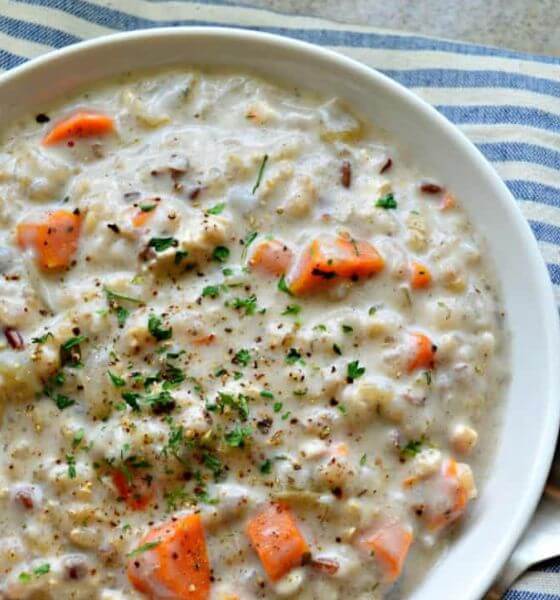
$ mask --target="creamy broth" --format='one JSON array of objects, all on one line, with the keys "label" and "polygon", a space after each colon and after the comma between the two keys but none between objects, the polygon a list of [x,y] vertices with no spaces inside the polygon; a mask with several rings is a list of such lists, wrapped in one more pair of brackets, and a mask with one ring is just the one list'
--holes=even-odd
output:
[{"label": "creamy broth", "polygon": [[491,455],[509,367],[508,344],[496,280],[483,243],[473,231],[454,191],[416,171],[413,159],[339,100],[276,85],[249,74],[176,70],[124,77],[91,89],[5,129],[0,146],[0,313],[0,397],[2,453],[0,457],[0,596],[7,599],[40,598],[247,600],[260,598],[337,599],[405,598],[414,590],[471,510]]}]

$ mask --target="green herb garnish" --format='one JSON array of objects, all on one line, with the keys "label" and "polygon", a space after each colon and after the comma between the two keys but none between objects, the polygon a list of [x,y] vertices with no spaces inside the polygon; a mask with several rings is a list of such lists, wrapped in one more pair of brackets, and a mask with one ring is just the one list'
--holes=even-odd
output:
[{"label": "green herb garnish", "polygon": [[247,366],[251,360],[251,354],[249,350],[245,349],[240,349],[235,355],[232,361],[235,364],[239,364],[243,366]]},{"label": "green herb garnish", "polygon": [[291,304],[293,305],[287,305],[286,309],[280,314],[284,315],[296,315],[300,313],[301,311],[301,306],[296,304]]},{"label": "green herb garnish", "polygon": [[286,276],[282,275],[279,280],[277,286],[278,290],[283,292],[291,296],[293,295],[288,286],[286,282],[285,277]]},{"label": "green herb garnish", "polygon": [[256,181],[252,190],[253,195],[260,185],[266,164],[268,160],[268,154],[265,154],[261,162],[258,172]]},{"label": "green herb garnish", "polygon": [[243,448],[247,439],[251,436],[252,432],[251,427],[245,427],[237,426],[232,430],[225,433],[224,437],[226,444],[232,447]]},{"label": "green herb garnish", "polygon": [[152,313],[149,315],[148,322],[148,329],[151,335],[158,341],[164,341],[170,339],[172,336],[172,328],[164,329],[162,326],[162,321],[161,317],[159,317]]},{"label": "green herb garnish", "polygon": [[219,262],[223,263],[227,261],[230,255],[230,251],[227,247],[223,246],[216,246],[212,254],[212,259]]},{"label": "green herb garnish", "polygon": [[376,202],[375,206],[385,209],[397,209],[397,203],[392,192],[384,196],[380,197]]},{"label": "green herb garnish", "polygon": [[48,332],[42,336],[32,338],[31,342],[38,344],[43,344],[49,339],[53,339],[54,337],[52,333]]},{"label": "green herb garnish", "polygon": [[126,384],[125,380],[119,376],[114,374],[110,371],[107,371],[109,377],[115,387],[124,387]]},{"label": "green herb garnish", "polygon": [[75,457],[72,455],[67,454],[66,457],[66,461],[68,468],[68,475],[70,479],[75,479],[77,475],[76,471],[75,462]]},{"label": "green herb garnish", "polygon": [[157,540],[152,542],[148,542],[138,547],[126,555],[128,557],[134,557],[145,552],[153,549],[157,547],[161,543],[160,540]]},{"label": "green herb garnish", "polygon": [[225,203],[220,203],[215,205],[207,210],[207,213],[213,215],[217,215],[222,213],[226,205]]},{"label": "green herb garnish", "polygon": [[164,237],[160,238],[151,238],[148,243],[148,246],[153,248],[157,252],[162,252],[172,247],[177,247],[179,244],[178,240],[172,237]]},{"label": "green herb garnish", "polygon": [[356,379],[362,376],[365,372],[365,367],[360,366],[359,362],[360,361],[356,360],[351,362],[347,364],[347,379],[350,384]]}]

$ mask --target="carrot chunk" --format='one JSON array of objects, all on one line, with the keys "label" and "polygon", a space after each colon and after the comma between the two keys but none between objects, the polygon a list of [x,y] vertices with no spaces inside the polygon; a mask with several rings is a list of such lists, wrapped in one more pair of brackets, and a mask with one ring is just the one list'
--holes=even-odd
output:
[{"label": "carrot chunk", "polygon": [[86,111],[81,111],[56,124],[46,135],[41,142],[45,145],[54,145],[73,138],[81,138],[95,136],[105,135],[114,131],[115,127],[113,119],[106,115],[98,113]]},{"label": "carrot chunk", "polygon": [[385,582],[391,583],[397,580],[401,573],[410,547],[413,540],[411,529],[397,522],[393,522],[382,526],[361,536],[359,542],[359,546],[373,555],[382,573],[383,578]]},{"label": "carrot chunk", "polygon": [[384,261],[377,251],[369,242],[350,239],[345,237],[336,237],[326,236],[314,240],[303,250],[289,275],[288,286],[292,293],[299,295],[323,289],[325,285],[339,277],[344,278],[356,279],[370,276],[381,271],[384,265]]},{"label": "carrot chunk", "polygon": [[248,261],[251,268],[267,274],[278,276],[284,274],[288,269],[292,260],[293,253],[285,244],[278,240],[273,239],[271,240],[264,240],[256,245]]},{"label": "carrot chunk", "polygon": [[411,333],[412,345],[412,352],[408,364],[408,371],[410,372],[418,368],[430,369],[434,367],[437,348],[433,343],[429,337],[421,333]]},{"label": "carrot chunk", "polygon": [[211,573],[202,521],[198,514],[188,514],[168,521],[152,528],[140,542],[137,550],[132,552],[128,564],[127,572],[129,580],[136,589],[145,594],[152,600],[208,600],[210,592]]},{"label": "carrot chunk", "polygon": [[428,268],[421,263],[417,262],[413,262],[411,265],[411,284],[412,288],[417,289],[421,289],[429,287],[432,281],[432,277],[430,272]]},{"label": "carrot chunk", "polygon": [[292,569],[301,565],[309,554],[309,548],[299,529],[290,508],[280,503],[272,503],[265,508],[248,522],[246,531],[252,545],[258,555],[263,567],[271,581],[277,581]]},{"label": "carrot chunk", "polygon": [[80,216],[65,210],[59,210],[49,214],[43,223],[20,223],[17,227],[17,243],[23,249],[34,248],[39,266],[44,269],[56,269],[68,267],[78,247],[78,241],[80,233]]},{"label": "carrot chunk", "polygon": [[151,219],[153,214],[157,207],[157,204],[153,209],[148,211],[140,210],[132,217],[132,222],[133,226],[138,228],[143,227],[147,224],[147,222]]},{"label": "carrot chunk", "polygon": [[144,510],[153,498],[153,492],[142,478],[138,477],[133,477],[130,481],[122,470],[116,469],[111,472],[111,477],[120,497],[124,500],[129,508],[136,511]]},{"label": "carrot chunk", "polygon": [[432,478],[431,485],[430,497],[440,498],[440,502],[425,503],[422,517],[430,530],[436,531],[456,521],[465,513],[469,500],[476,495],[476,491],[470,468],[462,463],[458,463],[454,458],[448,458],[442,464],[439,474]]}]

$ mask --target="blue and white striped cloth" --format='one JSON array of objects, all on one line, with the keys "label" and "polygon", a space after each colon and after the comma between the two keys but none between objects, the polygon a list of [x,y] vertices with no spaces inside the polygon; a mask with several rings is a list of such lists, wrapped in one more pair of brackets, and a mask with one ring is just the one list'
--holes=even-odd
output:
[{"label": "blue and white striped cloth", "polygon": [[[508,186],[529,222],[541,248],[559,301],[560,297],[560,58],[537,56],[506,50],[342,24],[311,18],[286,15],[238,6],[226,0],[171,1],[165,0],[0,0],[0,70],[7,70],[48,51],[86,39],[114,32],[160,26],[195,25],[218,25],[249,28],[288,36],[329,47],[378,69],[416,92],[463,130],[493,164]],[[560,560],[527,573],[507,594],[507,600],[560,600]]]}]

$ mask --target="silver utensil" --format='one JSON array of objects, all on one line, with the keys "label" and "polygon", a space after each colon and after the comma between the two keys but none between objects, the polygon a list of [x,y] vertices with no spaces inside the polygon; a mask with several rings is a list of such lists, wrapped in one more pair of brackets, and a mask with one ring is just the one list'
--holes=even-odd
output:
[{"label": "silver utensil", "polygon": [[540,562],[560,556],[560,446],[558,446],[552,469],[544,493],[533,518],[523,536],[491,589],[486,595],[485,600],[499,600],[520,576],[529,568]]}]

